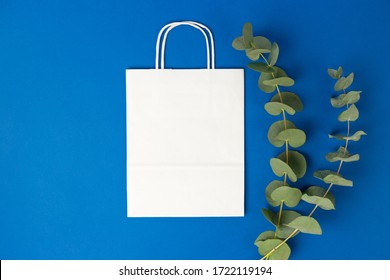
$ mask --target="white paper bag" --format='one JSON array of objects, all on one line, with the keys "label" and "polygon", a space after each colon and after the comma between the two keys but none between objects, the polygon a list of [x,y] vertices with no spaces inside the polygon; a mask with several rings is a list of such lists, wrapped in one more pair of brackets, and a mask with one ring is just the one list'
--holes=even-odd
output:
[{"label": "white paper bag", "polygon": [[[128,217],[195,217],[218,216],[244,216],[244,69],[215,69],[213,37],[209,29],[200,23],[186,21],[168,24],[159,32],[156,49],[156,69],[126,69],[127,142],[127,195]],[[164,52],[167,35],[170,30],[178,25],[188,25],[199,29],[206,38],[207,56],[207,69],[164,69]],[[160,38],[164,32],[160,68],[158,62],[159,58]]]}]

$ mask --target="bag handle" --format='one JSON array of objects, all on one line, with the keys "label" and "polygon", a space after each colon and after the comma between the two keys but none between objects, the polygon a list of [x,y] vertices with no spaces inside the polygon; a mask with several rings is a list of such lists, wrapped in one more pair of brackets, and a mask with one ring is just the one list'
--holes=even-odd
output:
[{"label": "bag handle", "polygon": [[[209,28],[204,25],[197,22],[191,21],[184,21],[180,22],[173,22],[165,25],[160,31],[157,38],[156,46],[156,50],[155,69],[159,69],[160,44],[161,38],[164,32],[165,32],[163,39],[161,48],[161,52],[160,69],[164,69],[165,65],[164,66],[165,48],[168,33],[174,28],[181,25],[186,25],[191,26],[201,31],[204,36],[206,41],[207,59],[207,69],[215,69],[215,57],[214,42],[212,33]],[[209,40],[211,43],[211,52],[210,49],[210,45]],[[208,33],[209,37],[207,35],[204,30]],[[210,52],[211,54],[211,61],[210,58]]]}]

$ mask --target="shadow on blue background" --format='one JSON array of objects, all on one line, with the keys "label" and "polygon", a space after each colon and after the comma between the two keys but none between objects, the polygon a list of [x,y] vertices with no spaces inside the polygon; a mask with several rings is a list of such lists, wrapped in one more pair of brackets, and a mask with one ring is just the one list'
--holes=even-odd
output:
[{"label": "shadow on blue background", "polygon": [[[346,72],[355,71],[354,89],[364,91],[359,106],[361,119],[352,125],[353,130],[364,129],[370,136],[350,146],[351,151],[360,153],[361,161],[343,167],[344,176],[355,180],[354,188],[335,189],[337,211],[315,213],[323,228],[323,236],[300,235],[291,241],[292,259],[390,259],[388,199],[390,191],[385,178],[389,168],[388,128],[390,88],[387,81],[389,58],[390,2],[384,0],[373,3],[369,1],[225,1],[101,1],[36,1],[0,0],[0,259],[255,259],[260,258],[252,242],[261,231],[272,228],[261,215],[260,208],[265,207],[264,188],[274,177],[268,165],[269,158],[280,152],[268,143],[266,136],[269,124],[276,119],[267,115],[262,106],[270,97],[257,89],[257,73],[246,70],[246,213],[244,218],[204,218],[126,219],[125,68],[154,68],[154,50],[157,33],[164,24],[176,20],[195,20],[206,24],[214,31],[218,68],[242,68],[248,62],[244,55],[230,48],[232,39],[239,35],[243,24],[248,21],[253,23],[255,33],[277,41],[281,50],[278,64],[297,82],[292,90],[300,95],[305,105],[304,111],[291,119],[308,134],[308,141],[300,150],[308,157],[309,169],[299,186],[304,187],[320,182],[311,176],[314,170],[337,167],[326,162],[323,156],[340,144],[327,138],[327,133],[345,128],[337,120],[338,112],[329,105],[333,84],[326,72],[327,67],[344,66]],[[205,67],[205,51],[202,36],[189,28],[180,28],[170,34],[167,52],[167,67],[188,68]]]}]

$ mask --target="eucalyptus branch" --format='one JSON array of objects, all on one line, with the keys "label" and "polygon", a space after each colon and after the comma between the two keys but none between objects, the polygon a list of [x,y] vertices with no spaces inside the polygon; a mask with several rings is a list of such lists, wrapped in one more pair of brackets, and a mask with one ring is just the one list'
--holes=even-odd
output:
[{"label": "eucalyptus branch", "polygon": [[[340,147],[336,152],[329,153],[326,155],[326,159],[331,162],[341,161],[340,162],[336,173],[328,170],[322,170],[315,172],[314,176],[322,180],[329,185],[326,191],[320,187],[315,186],[308,188],[302,197],[302,200],[315,205],[310,213],[308,217],[312,216],[318,207],[319,207],[325,210],[334,210],[335,201],[334,197],[330,192],[331,188],[335,185],[350,187],[353,185],[352,181],[343,178],[340,174],[341,168],[344,162],[350,162],[357,161],[361,158],[358,154],[352,155],[347,151],[349,141],[359,141],[362,136],[367,134],[363,131],[359,130],[354,135],[350,136],[350,123],[357,120],[359,116],[359,113],[355,104],[360,98],[361,91],[351,91],[347,93],[346,90],[352,83],[355,75],[352,73],[346,77],[341,77],[343,68],[339,67],[338,70],[330,69],[328,71],[329,75],[337,81],[334,87],[335,91],[342,91],[344,92],[335,98],[331,98],[331,103],[333,107],[338,108],[346,107],[346,110],[339,115],[338,120],[341,122],[347,122],[347,132],[346,136],[340,135],[329,135],[330,138],[335,138],[339,140],[345,140],[345,145]],[[297,229],[285,239],[266,254],[262,259],[269,259],[270,254],[271,255],[296,234],[299,233],[299,229]]]},{"label": "eucalyptus branch", "polygon": [[[243,35],[233,40],[233,47],[238,50],[245,50],[246,54],[254,62],[248,63],[249,68],[261,73],[258,84],[260,89],[267,93],[278,91],[264,107],[269,114],[276,116],[282,114],[283,119],[272,124],[268,132],[268,138],[271,144],[277,147],[285,146],[285,151],[276,158],[272,158],[270,162],[273,172],[280,177],[284,177],[283,181],[274,180],[266,188],[266,199],[272,207],[279,207],[278,213],[266,209],[262,209],[263,216],[275,226],[275,231],[266,231],[260,234],[254,242],[263,259],[288,259],[292,251],[286,242],[299,233],[322,234],[322,230],[319,224],[312,216],[318,208],[325,210],[334,210],[335,200],[333,195],[330,191],[334,185],[351,187],[353,182],[339,175],[344,162],[350,162],[359,160],[359,154],[351,155],[347,149],[350,141],[358,141],[365,132],[359,131],[350,136],[350,123],[358,119],[359,113],[355,104],[360,98],[361,91],[351,91],[347,93],[346,89],[353,83],[354,73],[342,78],[342,68],[328,70],[329,75],[337,80],[334,88],[336,92],[343,91],[340,95],[331,99],[332,106],[336,108],[347,107],[339,116],[338,121],[347,123],[347,135],[329,135],[329,137],[345,141],[345,145],[340,147],[336,152],[328,153],[325,158],[331,162],[340,161],[337,171],[321,170],[315,172],[313,176],[328,184],[327,189],[316,186],[312,186],[306,189],[302,195],[301,189],[290,187],[287,182],[287,177],[294,183],[306,173],[306,161],[303,155],[296,151],[289,151],[289,146],[296,148],[305,144],[306,136],[302,130],[296,128],[294,124],[286,118],[286,113],[293,116],[296,111],[301,111],[303,107],[301,100],[294,93],[281,91],[280,86],[288,87],[294,85],[294,80],[288,77],[284,71],[275,65],[279,54],[279,47],[275,42],[271,44],[267,38],[260,36],[253,37],[251,23],[245,23],[243,30]],[[291,208],[297,206],[300,200],[315,205],[309,215],[303,216],[298,212],[290,210],[283,210],[284,206]],[[264,61],[259,63],[260,57]],[[269,54],[267,59],[264,54]]]},{"label": "eucalyptus branch", "polygon": [[259,247],[259,252],[263,255],[276,246],[280,244],[280,249],[277,253],[268,255],[266,259],[288,259],[291,250],[288,245],[281,242],[293,232],[294,228],[285,226],[301,215],[297,212],[292,210],[284,210],[285,207],[293,208],[300,202],[302,194],[301,190],[290,186],[288,181],[295,182],[306,174],[306,161],[304,156],[297,151],[290,150],[289,147],[297,148],[303,145],[306,140],[306,134],[295,126],[291,121],[287,119],[287,115],[293,115],[303,109],[302,103],[299,97],[294,93],[282,90],[282,87],[290,87],[294,85],[294,80],[287,75],[285,71],[275,65],[279,55],[279,48],[276,42],[272,43],[267,38],[260,36],[253,36],[251,23],[244,24],[243,35],[233,40],[233,47],[238,50],[245,50],[247,57],[254,62],[248,64],[249,68],[260,73],[258,85],[260,89],[267,93],[277,92],[264,107],[269,114],[275,116],[282,115],[282,120],[277,121],[270,126],[268,133],[268,138],[271,144],[277,147],[285,146],[284,152],[280,153],[277,157],[270,160],[271,167],[276,176],[283,177],[283,181],[275,180],[268,184],[266,188],[266,197],[270,205],[274,207],[279,207],[279,211],[275,212],[262,208],[263,216],[275,226],[275,231],[265,231],[256,239],[255,244]]}]

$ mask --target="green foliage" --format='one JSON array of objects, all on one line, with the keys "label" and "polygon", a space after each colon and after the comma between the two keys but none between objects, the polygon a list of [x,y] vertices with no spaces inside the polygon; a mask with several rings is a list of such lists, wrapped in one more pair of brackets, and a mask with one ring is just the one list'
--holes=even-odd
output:
[{"label": "green foliage", "polygon": [[305,191],[304,192],[301,199],[306,202],[311,204],[318,205],[321,209],[328,210],[334,210],[335,208],[335,199],[332,193],[326,191],[324,188],[316,186],[311,186]]},{"label": "green foliage", "polygon": [[291,115],[293,115],[295,114],[295,110],[291,107],[290,106],[280,102],[276,101],[273,101],[266,103],[264,107],[267,112],[271,115],[276,116],[282,114],[283,111]]},{"label": "green foliage", "polygon": [[276,237],[283,239],[284,239],[293,234],[294,230],[294,229],[286,225],[288,224],[298,217],[302,215],[301,214],[295,211],[291,210],[283,210],[281,213],[280,220],[279,218],[279,214],[273,212],[273,211],[266,209],[262,208],[262,213],[266,220],[276,227],[276,232],[275,230]]},{"label": "green foliage", "polygon": [[339,91],[347,89],[352,83],[354,79],[354,73],[352,73],[346,77],[343,77],[339,78],[334,86],[334,89],[335,91]]},{"label": "green foliage", "polygon": [[[340,122],[348,122],[348,135],[337,134],[328,137],[346,141],[345,147],[340,147],[337,151],[326,154],[326,159],[331,162],[339,162],[339,167],[336,172],[328,170],[315,171],[314,176],[329,185],[327,189],[316,186],[312,186],[306,189],[302,195],[301,189],[290,186],[288,180],[295,182],[306,174],[307,165],[305,157],[297,151],[290,151],[289,147],[298,148],[306,142],[306,135],[304,131],[298,128],[290,121],[286,117],[302,111],[303,105],[299,97],[294,93],[282,90],[282,87],[292,87],[295,82],[285,71],[276,65],[279,58],[279,45],[275,42],[270,42],[267,38],[260,36],[253,36],[251,23],[247,23],[243,26],[242,35],[233,40],[232,46],[237,50],[245,52],[246,56],[253,62],[247,63],[249,68],[259,73],[258,84],[259,89],[266,93],[277,92],[264,106],[265,111],[273,116],[282,116],[282,118],[271,125],[268,131],[268,140],[274,146],[279,148],[285,145],[285,151],[270,160],[270,166],[275,175],[284,179],[271,181],[265,189],[266,200],[273,207],[278,207],[278,212],[262,208],[262,215],[275,227],[274,231],[266,231],[260,234],[254,242],[264,259],[288,259],[292,251],[286,242],[300,232],[312,234],[322,234],[322,230],[319,224],[312,216],[316,209],[335,210],[335,199],[330,190],[333,185],[344,186],[353,186],[352,181],[344,178],[339,174],[343,162],[350,162],[359,160],[359,154],[351,155],[346,148],[349,141],[358,141],[366,133],[360,130],[350,135],[350,122],[358,120],[359,112],[355,104],[360,100],[361,91],[346,91],[352,84],[354,80],[353,72],[344,78],[342,66],[336,69],[328,69],[328,75],[337,80],[334,86],[335,91],[342,91],[338,96],[331,98],[331,105],[335,108],[347,107],[340,114],[338,118]],[[315,206],[308,216],[304,216],[293,210],[285,210],[284,207],[296,207],[301,200]]]},{"label": "green foliage", "polygon": [[359,101],[360,99],[360,95],[361,91],[349,91],[351,92],[341,94],[337,97],[333,98],[331,98],[331,105],[335,108],[339,108],[343,107],[347,105],[353,104]]},{"label": "green foliage", "polygon": [[338,116],[338,120],[341,122],[351,121],[355,121],[357,120],[359,116],[359,112],[355,105],[353,103],[352,105],[348,107],[348,109],[344,111]]},{"label": "green foliage", "polygon": [[306,134],[302,130],[292,128],[294,129],[286,129],[281,131],[277,136],[278,139],[289,144],[292,147],[296,148],[301,146],[305,143],[306,139]]},{"label": "green foliage", "polygon": [[281,177],[287,175],[289,179],[293,182],[295,182],[297,181],[297,177],[296,175],[290,166],[285,162],[277,158],[272,158],[270,161],[271,168],[275,175]]},{"label": "green foliage", "polygon": [[262,233],[257,237],[257,238],[254,243],[257,247],[259,246],[259,242],[265,241],[265,240],[269,239],[273,239],[275,236],[275,232],[273,231],[266,231]]},{"label": "green foliage", "polygon": [[271,194],[273,193],[273,191],[282,186],[285,186],[286,184],[284,182],[276,180],[275,180],[268,184],[268,185],[265,190],[266,198],[268,202],[270,205],[275,207],[280,205],[280,202],[272,200]]},{"label": "green foliage", "polygon": [[284,86],[288,87],[294,85],[294,80],[288,77],[278,77],[280,78],[275,78],[263,81],[263,84],[267,86]]},{"label": "green foliage", "polygon": [[[288,154],[289,160],[288,158],[288,163],[291,168],[298,178],[302,178],[305,174],[306,173],[307,165],[305,157],[300,153],[296,151],[289,151]],[[287,162],[286,152],[282,152],[278,157],[281,161]]]},{"label": "green foliage", "polygon": [[327,153],[326,158],[329,162],[343,161],[346,162],[358,161],[360,158],[359,154],[351,155],[345,148],[341,146],[336,152]]},{"label": "green foliage", "polygon": [[257,246],[258,246],[258,252],[263,256],[265,256],[276,247],[276,246],[281,245],[276,251],[269,255],[270,256],[266,259],[273,260],[287,260],[289,257],[291,253],[289,246],[285,243],[282,244],[283,241],[279,239],[267,239],[267,240],[259,242]]},{"label": "green foliage", "polygon": [[360,130],[356,132],[351,136],[346,136],[339,134],[333,135],[329,135],[330,138],[335,138],[339,140],[357,141],[358,141],[362,138],[360,137],[363,136],[367,135],[364,131]]},{"label": "green foliage", "polygon": [[271,99],[271,102],[281,102],[282,99],[283,104],[287,105],[295,110],[295,111],[300,112],[302,111],[303,107],[302,101],[300,99],[297,95],[291,92],[282,92],[279,94],[274,95]]},{"label": "green foliage", "polygon": [[280,205],[282,203],[289,207],[293,207],[297,206],[301,199],[302,194],[300,190],[296,188],[294,188],[287,186],[281,186],[273,191],[271,194],[271,199],[276,202]]},{"label": "green foliage", "polygon": [[[294,80],[282,69],[276,65],[279,57],[279,45],[275,42],[270,42],[267,38],[260,36],[253,36],[252,26],[249,22],[243,26],[242,35],[233,40],[232,46],[236,49],[241,51],[245,51],[246,55],[252,62],[248,63],[248,68],[253,70],[259,72],[258,87],[266,93],[278,92],[264,106],[265,111],[273,116],[282,116],[282,119],[275,122],[269,127],[268,134],[268,139],[271,144],[276,147],[280,147],[285,146],[285,151],[281,153],[278,157],[270,159],[270,166],[275,175],[284,179],[282,180],[275,180],[268,184],[265,191],[266,199],[271,206],[279,208],[278,214],[266,209],[262,209],[263,216],[272,224],[275,226],[275,232],[268,231],[259,235],[254,244],[259,247],[259,253],[269,259],[287,259],[290,254],[290,249],[284,241],[280,240],[296,234],[295,230],[287,225],[302,214],[291,210],[283,210],[283,207],[293,207],[297,206],[301,199],[302,193],[299,188],[291,187],[287,181],[296,182],[298,178],[303,177],[306,172],[307,166],[305,158],[302,154],[296,151],[290,151],[289,147],[297,148],[303,145],[306,141],[306,135],[304,131],[298,128],[290,121],[285,116],[292,115],[303,110],[303,104],[299,97],[294,93],[287,91],[283,91],[281,87],[290,87],[294,85]],[[267,254],[277,246],[279,248],[270,254]]]},{"label": "green foliage", "polygon": [[248,63],[247,67],[257,72],[270,73],[275,73],[277,71],[276,68],[270,66],[265,63],[261,62],[250,62],[252,63]]},{"label": "green foliage", "polygon": [[328,184],[331,184],[341,186],[346,186],[351,187],[353,186],[353,182],[349,180],[344,178],[339,174],[336,172],[329,170],[319,170],[314,173],[314,177],[319,179],[323,181]]},{"label": "green foliage", "polygon": [[285,143],[285,141],[279,139],[278,136],[280,133],[286,129],[296,128],[295,127],[295,126],[291,121],[285,120],[287,121],[281,120],[279,121],[277,121],[271,125],[268,131],[268,139],[270,143],[276,147],[282,147]]},{"label": "green foliage", "polygon": [[274,42],[271,47],[271,51],[269,55],[268,60],[269,65],[274,66],[277,61],[279,54],[279,48],[277,43],[275,42]]},{"label": "green foliage", "polygon": [[336,70],[332,69],[328,69],[328,72],[329,76],[335,79],[339,79],[341,77],[343,70],[341,66]]},{"label": "green foliage", "polygon": [[322,232],[321,228],[319,224],[314,218],[307,216],[302,216],[298,217],[288,224],[286,225],[292,228],[297,229],[301,232],[311,234],[322,234]]}]

